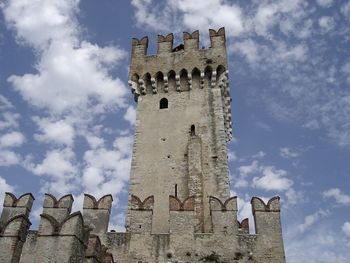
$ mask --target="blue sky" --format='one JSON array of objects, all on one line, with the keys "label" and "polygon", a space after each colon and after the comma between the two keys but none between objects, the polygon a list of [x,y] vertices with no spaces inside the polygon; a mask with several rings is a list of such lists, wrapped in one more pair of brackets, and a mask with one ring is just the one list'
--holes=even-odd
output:
[{"label": "blue sky", "polygon": [[251,217],[250,198],[256,195],[267,199],[275,195],[281,195],[284,238],[288,262],[347,262],[350,257],[350,62],[350,1],[340,0],[244,0],[239,1],[205,0],[198,1],[172,0],[165,1],[143,0],[124,1],[110,0],[97,1],[87,0],[2,0],[0,16],[0,200],[7,190],[19,195],[31,191],[37,199],[30,218],[37,225],[44,193],[49,192],[59,197],[67,193],[73,193],[75,200],[74,209],[81,209],[83,191],[100,197],[111,192],[115,200],[110,228],[121,230],[125,210],[135,115],[135,105],[127,85],[127,77],[132,37],[150,36],[149,55],[155,52],[157,34],[175,33],[175,45],[181,43],[182,31],[200,30],[201,45],[208,46],[208,29],[226,27],[234,134],[234,139],[229,145],[229,157],[232,195],[239,195],[240,218]]}]

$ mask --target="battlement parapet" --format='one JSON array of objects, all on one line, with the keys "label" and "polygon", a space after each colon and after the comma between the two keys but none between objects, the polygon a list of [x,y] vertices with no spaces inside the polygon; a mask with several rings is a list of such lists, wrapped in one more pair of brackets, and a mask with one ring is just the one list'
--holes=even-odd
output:
[{"label": "battlement parapet", "polygon": [[55,196],[51,195],[52,194],[45,193],[45,197],[43,207],[46,208],[65,208],[69,210],[71,210],[74,199],[72,195],[70,194],[65,195],[61,197],[61,198],[57,200]]},{"label": "battlement parapet", "polygon": [[29,193],[22,195],[18,198],[11,193],[6,192],[3,205],[3,210],[0,219],[0,237],[9,236],[17,236],[20,240],[25,241],[25,236],[31,224],[29,220],[29,214],[33,205],[34,197]]},{"label": "battlement parapet", "polygon": [[[199,49],[199,31],[197,30],[191,33],[187,32],[183,32],[183,43],[178,45],[177,47],[173,47],[174,35],[171,33],[165,36],[163,35],[158,35],[157,44],[157,56],[165,53],[170,54],[174,54],[178,52],[204,52],[209,51],[216,48],[220,49],[225,48],[226,39],[225,34],[225,28],[223,27],[217,31],[213,29],[209,29],[210,47],[206,49],[205,48]],[[141,59],[145,57],[153,59],[155,55],[147,55],[149,41],[148,37],[145,36],[140,39],[134,38],[132,40],[132,59]]]},{"label": "battlement parapet", "polygon": [[87,237],[91,229],[87,227],[84,223],[83,217],[80,212],[75,212],[65,218],[62,222],[58,222],[54,217],[47,214],[40,214],[41,218],[38,233],[39,236],[55,236],[59,235],[70,236],[74,236],[86,245],[87,243]]},{"label": "battlement parapet", "polygon": [[[38,235],[56,235],[62,232],[73,234],[76,228],[80,234],[76,236],[83,240],[83,229],[85,224],[94,235],[94,229],[98,234],[107,233],[108,222],[113,199],[111,195],[106,195],[98,200],[89,194],[85,194],[84,203],[83,215],[79,212],[70,214],[71,208],[74,201],[72,195],[66,195],[58,199],[49,194],[45,194],[45,198],[40,223]],[[4,201],[4,209],[1,216],[0,235],[4,235],[7,230],[9,225],[21,223],[29,227],[30,223],[28,216],[35,197],[30,194],[23,195],[17,199],[13,194],[6,193]],[[212,216],[228,212],[235,221],[234,225],[242,229],[242,233],[249,233],[249,223],[247,218],[240,222],[236,220],[237,212],[237,197],[235,196],[223,201],[216,197],[210,195],[209,202]],[[269,214],[273,212],[279,214],[280,210],[280,198],[276,196],[272,198],[266,203],[261,199],[257,197],[253,197],[251,201],[253,214],[255,218],[255,224],[257,225],[268,218],[270,218]],[[155,200],[153,195],[146,197],[143,201],[135,195],[131,195],[131,207],[133,211],[145,212],[149,214],[151,220]],[[177,197],[169,195],[169,211],[194,211],[195,197],[191,196],[182,201]],[[213,218],[213,226],[216,222]],[[259,216],[259,214],[264,214],[264,216]],[[97,227],[100,230],[96,231]]]},{"label": "battlement parapet", "polygon": [[85,223],[92,229],[91,234],[97,234],[102,235],[107,232],[110,216],[111,209],[113,200],[112,195],[106,195],[97,200],[92,195],[86,194],[84,196],[83,211],[83,215]]},{"label": "battlement parapet", "polygon": [[4,200],[3,207],[15,207],[19,208],[20,207],[24,207],[30,210],[35,199],[31,193],[28,193],[24,194],[17,198],[16,197],[14,194],[7,192],[5,194]]},{"label": "battlement parapet", "polygon": [[[223,27],[217,31],[210,29],[210,33],[211,47],[207,49],[199,49],[199,30],[195,31],[191,34],[187,32],[183,32],[183,39],[184,43],[174,48],[172,47],[174,37],[172,33],[166,36],[158,35],[158,48],[157,55],[147,56],[148,41],[148,37],[144,37],[140,40],[135,38],[132,41],[132,49],[131,64],[129,74],[129,81],[138,84],[142,84],[135,81],[137,76],[140,82],[150,82],[149,85],[156,81],[160,71],[165,82],[170,76],[172,71],[176,73],[174,77],[179,79],[183,71],[188,72],[189,78],[191,73],[195,68],[200,71],[200,75],[205,75],[207,66],[208,67],[215,71],[220,65],[227,69],[226,49],[225,44],[225,31]],[[144,79],[147,73],[152,76],[150,80]],[[151,92],[156,93],[156,90],[150,90]],[[176,91],[180,91],[178,87]],[[165,87],[165,92],[168,92]]]},{"label": "battlement parapet", "polygon": [[265,204],[265,203],[261,198],[257,197],[253,197],[251,201],[252,206],[253,210],[253,213],[258,211],[261,212],[280,212],[280,197],[276,196],[272,198]]},{"label": "battlement parapet", "polygon": [[237,211],[237,196],[231,197],[226,200],[223,202],[218,198],[212,196],[211,195],[209,200],[210,202],[210,207],[212,211]]},{"label": "battlement parapet", "polygon": [[242,234],[248,234],[250,233],[249,226],[249,220],[250,219],[246,218],[241,221],[242,222],[237,221],[239,230]]},{"label": "battlement parapet", "polygon": [[135,195],[131,195],[131,209],[134,210],[153,210],[154,204],[154,196],[149,196],[144,199],[144,201],[140,201],[142,200],[137,196]]},{"label": "battlement parapet", "polygon": [[93,196],[88,194],[84,194],[84,201],[83,208],[86,209],[100,209],[111,210],[113,199],[112,195],[108,194],[109,195],[105,195],[98,200]]},{"label": "battlement parapet", "polygon": [[[271,244],[272,251],[283,254],[281,250],[280,202],[279,197],[273,197],[266,203],[258,197],[253,197],[251,201],[255,224],[256,236],[249,233],[249,222],[247,218],[241,221],[237,221],[237,197],[230,197],[226,201],[210,195],[209,201],[212,229],[207,233],[200,232],[198,227],[199,223],[195,209],[195,196],[190,196],[182,201],[176,196],[169,196],[169,232],[162,234],[152,234],[153,209],[156,201],[153,195],[142,199],[134,195],[130,196],[131,208],[131,221],[126,233],[107,233],[107,229],[112,202],[112,195],[106,195],[99,199],[87,194],[85,196],[83,214],[76,212],[71,214],[66,212],[71,210],[73,200],[72,196],[67,195],[58,199],[46,193],[44,203],[44,211],[49,212],[41,214],[39,231],[32,231],[30,238],[26,242],[26,237],[30,223],[28,219],[27,210],[22,210],[22,214],[16,214],[3,224],[0,233],[1,254],[0,259],[15,259],[19,262],[20,257],[32,258],[32,263],[46,262],[47,259],[54,260],[58,258],[68,260],[73,254],[85,259],[86,263],[112,263],[115,253],[121,253],[117,260],[124,259],[130,245],[134,242],[162,242],[164,248],[173,246],[184,254],[188,253],[188,244],[196,244],[200,247],[211,247],[213,240],[224,247],[231,242],[238,252],[247,257],[255,257],[264,251],[266,244]],[[18,199],[8,193],[5,198],[2,222],[7,209],[15,209],[23,207],[30,210],[34,199],[29,193]],[[61,255],[67,246],[77,248],[70,253]],[[219,250],[221,255],[225,256],[225,250]],[[62,212],[65,216],[59,215],[54,210]],[[200,251],[201,255],[205,255],[206,251]],[[180,238],[183,243],[179,242]]]},{"label": "battlement parapet", "polygon": [[182,203],[180,199],[174,196],[170,195],[169,198],[169,210],[172,211],[194,211],[194,209],[195,197],[193,196],[186,198]]},{"label": "battlement parapet", "polygon": [[43,213],[52,217],[58,222],[61,223],[66,219],[71,212],[72,207],[74,200],[72,195],[71,194],[65,195],[58,199],[52,195],[47,193],[45,193],[45,195],[43,207]]}]

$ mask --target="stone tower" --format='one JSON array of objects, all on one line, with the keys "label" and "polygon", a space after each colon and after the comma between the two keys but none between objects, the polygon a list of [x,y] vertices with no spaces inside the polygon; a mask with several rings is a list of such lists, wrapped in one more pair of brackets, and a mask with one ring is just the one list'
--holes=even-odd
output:
[{"label": "stone tower", "polygon": [[0,221],[0,263],[175,263],[200,263],[205,262],[228,263],[285,263],[285,259],[280,217],[280,197],[273,197],[266,203],[258,197],[253,197],[251,201],[256,233],[250,234],[248,218],[237,222],[237,197],[230,197],[226,144],[232,137],[230,98],[228,82],[225,32],[223,27],[217,31],[209,29],[210,47],[199,49],[199,31],[183,34],[183,44],[173,48],[173,35],[159,36],[157,55],[147,55],[148,38],[133,39],[129,82],[137,104],[137,115],[125,233],[107,232],[113,198],[108,194],[98,199],[88,194],[84,197],[83,212],[71,213],[73,195],[66,195],[58,199],[46,193],[38,230],[28,230],[31,224],[28,217],[35,198],[29,193],[18,198],[10,193],[6,193]]},{"label": "stone tower", "polygon": [[227,64],[224,28],[218,31],[210,30],[211,49],[199,49],[199,32],[184,33],[184,44],[173,49],[173,34],[158,37],[158,48],[156,56],[146,56],[148,39],[144,38],[140,40],[134,39],[133,44],[129,77],[137,103],[137,110],[136,131],[133,155],[129,193],[143,199],[153,194],[155,200],[152,223],[152,233],[169,233],[169,195],[182,200],[194,196],[195,209],[199,223],[197,227],[200,232],[211,232],[209,201],[209,196],[216,196],[225,200],[229,197],[229,187],[226,143],[232,136],[230,99],[227,77]]}]

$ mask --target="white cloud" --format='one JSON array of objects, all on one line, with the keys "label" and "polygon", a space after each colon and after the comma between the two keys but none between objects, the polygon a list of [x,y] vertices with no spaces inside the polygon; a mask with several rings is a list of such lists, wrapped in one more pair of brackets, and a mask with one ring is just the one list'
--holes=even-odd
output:
[{"label": "white cloud", "polygon": [[252,158],[264,158],[266,155],[266,153],[262,151],[259,151],[259,152],[253,155]]},{"label": "white cloud", "polygon": [[349,19],[350,11],[350,2],[348,1],[347,3],[343,3],[345,4],[341,6],[341,13],[346,17]]},{"label": "white cloud", "polygon": [[294,190],[296,189],[290,188],[285,192],[288,202],[288,204],[295,205],[299,205],[305,202],[305,197],[303,193],[304,192],[298,191]]},{"label": "white cloud", "polygon": [[36,124],[41,132],[40,134],[34,134],[35,139],[41,142],[54,143],[70,146],[74,143],[75,131],[71,124],[67,121],[62,119],[57,121],[52,120],[48,118],[44,118],[40,119],[39,117],[34,117],[33,119]]},{"label": "white cloud", "polygon": [[4,134],[0,138],[0,147],[6,148],[7,147],[16,147],[20,146],[24,143],[25,139],[24,135],[22,133],[15,131]]},{"label": "white cloud", "polygon": [[248,218],[249,222],[250,234],[251,234],[255,233],[255,229],[254,220],[252,212],[252,209],[250,201],[250,197],[246,197],[245,199],[238,197],[237,198],[237,205],[238,211],[237,218],[240,222],[241,221],[246,218]]},{"label": "white cloud", "polygon": [[337,203],[341,205],[350,205],[350,195],[344,194],[346,193],[341,192],[341,190],[337,188],[332,188],[328,190],[323,192],[323,197],[328,198],[334,198]]},{"label": "white cloud", "polygon": [[[132,5],[135,9],[135,16],[137,24],[140,28],[145,26],[149,28],[151,28],[155,30],[165,30],[170,27],[170,23],[168,22],[166,18],[169,14],[168,9],[170,8],[164,6],[160,7],[155,4],[152,0],[132,0],[131,3]],[[158,13],[153,11],[158,9],[162,9],[164,11]]]},{"label": "white cloud", "polygon": [[300,157],[301,153],[297,151],[289,148],[287,147],[284,147],[280,148],[280,155],[282,158],[289,159]]},{"label": "white cloud", "polygon": [[235,152],[229,149],[228,150],[228,161],[232,162],[230,161],[236,161],[237,160],[237,156]]},{"label": "white cloud", "polygon": [[[108,127],[102,128],[105,116],[118,108],[126,108],[125,97],[128,93],[126,87],[123,82],[112,74],[127,55],[126,51],[114,44],[103,46],[84,40],[85,29],[80,26],[77,18],[80,0],[56,0],[48,1],[44,0],[30,1],[12,0],[0,4],[4,15],[6,26],[13,31],[19,44],[29,46],[35,54],[37,60],[33,66],[35,73],[29,73],[19,76],[14,74],[7,79],[13,87],[29,105],[41,110],[42,115],[32,119],[37,128],[34,138],[40,143],[49,144],[49,149],[40,161],[38,155],[26,158],[24,166],[36,175],[45,176],[45,184],[40,188],[42,192],[46,191],[62,195],[68,192],[84,190],[84,176],[93,176],[93,180],[99,181],[99,175],[104,180],[99,182],[99,189],[95,186],[94,190],[106,193],[111,192],[115,193],[121,189],[117,185],[121,177],[128,178],[129,160],[126,154],[127,149],[105,149],[104,133],[113,134]],[[85,152],[84,161],[76,157],[73,151],[78,136],[85,138],[91,150]],[[4,121],[0,121],[0,129],[18,126],[17,120],[19,116],[12,113],[3,114]],[[20,162],[20,158],[12,152],[1,152],[0,157],[0,163],[7,165]],[[134,112],[130,107],[125,115],[126,121],[133,122]],[[127,143],[121,140],[115,142],[127,147]],[[114,175],[114,179],[110,179],[112,169],[115,174],[119,173],[118,177]],[[8,102],[1,98],[1,105],[5,103],[9,109]],[[112,152],[118,156],[111,157]]]},{"label": "white cloud", "polygon": [[278,10],[276,5],[260,5],[256,13],[254,18],[254,22],[255,30],[258,35],[267,35],[268,33],[269,28],[273,26],[276,22],[277,18],[276,14]]},{"label": "white cloud", "polygon": [[261,128],[266,131],[272,131],[272,129],[270,125],[266,123],[261,121],[258,121],[254,124],[257,126],[260,128]]},{"label": "white cloud", "polygon": [[350,237],[350,222],[345,222],[342,227],[342,231],[349,237]]},{"label": "white cloud", "polygon": [[73,164],[75,156],[73,152],[70,148],[66,148],[61,150],[57,149],[53,150],[47,152],[44,159],[43,159],[42,163],[38,164],[32,164],[30,168],[34,174],[42,176],[43,175],[51,176],[55,178],[60,178],[62,177],[67,178],[71,178],[78,174],[78,168]]},{"label": "white cloud", "polygon": [[4,11],[5,18],[8,23],[8,26],[16,30],[17,36],[20,40],[36,46],[41,46],[48,45],[50,41],[69,37],[78,32],[74,32],[79,28],[75,28],[75,22],[73,18],[74,13],[78,11],[78,7],[79,1],[75,0],[69,0],[63,1],[59,0],[43,1],[33,1],[12,0],[1,4]]},{"label": "white cloud", "polygon": [[348,62],[346,63],[342,66],[341,71],[346,74],[350,75],[350,63]]},{"label": "white cloud", "polygon": [[0,150],[0,166],[5,166],[16,165],[20,163],[21,159],[20,155],[14,152],[15,151],[5,150]]},{"label": "white cloud", "polygon": [[116,194],[123,190],[129,177],[131,157],[132,145],[133,139],[129,136],[125,137],[120,137],[115,140],[112,149],[108,149],[103,147],[99,147],[86,151],[84,155],[85,165],[82,177],[82,181],[85,191],[97,196],[107,193]]},{"label": "white cloud", "polygon": [[334,0],[316,0],[316,1],[320,6],[324,7],[328,7],[332,5]]},{"label": "white cloud", "polygon": [[103,147],[104,145],[104,139],[100,137],[92,135],[86,135],[85,138],[87,141],[90,147],[90,148],[95,149],[99,147]]},{"label": "white cloud", "polygon": [[123,213],[120,213],[116,214],[111,217],[111,221],[108,228],[110,230],[108,231],[115,230],[117,232],[125,232],[125,214]]},{"label": "white cloud", "polygon": [[330,213],[327,209],[326,211],[321,209],[320,210],[316,212],[305,217],[304,222],[298,226],[299,231],[303,233],[304,232],[318,221],[322,218],[326,217],[330,215]]},{"label": "white cloud", "polygon": [[306,122],[308,123],[306,123],[302,126],[306,128],[307,128],[311,130],[316,130],[320,128],[320,126],[319,122],[315,119],[311,120]]},{"label": "white cloud", "polygon": [[250,64],[256,64],[259,60],[260,59],[259,48],[256,43],[253,40],[249,39],[248,40],[244,40],[240,42],[235,43],[233,51],[237,51],[241,53],[247,60]]},{"label": "white cloud", "polygon": [[19,126],[18,121],[18,120],[20,117],[21,116],[17,113],[9,112],[4,112],[1,114],[2,120],[0,118],[0,130],[8,128],[15,128]]},{"label": "white cloud", "polygon": [[[278,169],[274,166],[270,166],[262,165],[255,159],[251,164],[238,167],[238,174],[232,178],[234,188],[240,188],[251,187],[261,189],[265,191],[272,191],[283,192],[285,195],[287,200],[287,204],[294,205],[302,203],[304,199],[303,193],[300,191],[296,191],[293,187],[294,181],[288,178],[288,172],[282,169]],[[264,156],[264,152],[258,152],[261,154],[256,154],[254,158],[260,158]]]},{"label": "white cloud", "polygon": [[238,167],[238,177],[234,178],[234,187],[238,188],[242,187],[246,187],[250,185],[249,184],[247,177],[259,171],[259,165],[258,161],[254,160],[250,165],[245,165]]},{"label": "white cloud", "polygon": [[321,17],[318,22],[320,27],[325,31],[327,32],[334,28],[335,24],[334,19],[331,17],[323,16],[325,17]]},{"label": "white cloud", "polygon": [[76,162],[74,152],[69,148],[62,149],[49,150],[46,154],[43,160],[39,163],[35,163],[28,159],[24,162],[24,167],[36,175],[45,177],[45,180],[43,181],[43,185],[41,185],[40,192],[45,193],[47,192],[61,196],[65,194],[71,193],[81,186],[80,179],[79,168]]},{"label": "white cloud", "polygon": [[5,196],[5,192],[14,192],[14,187],[8,184],[5,179],[0,176],[0,215],[2,211],[2,207],[4,196]]},{"label": "white cloud", "polygon": [[186,28],[190,30],[194,30],[198,29],[207,31],[210,28],[218,28],[225,26],[228,34],[235,36],[240,34],[244,31],[244,27],[242,13],[240,7],[234,4],[229,4],[220,0],[202,0],[190,1],[180,0],[168,1],[158,4],[151,0],[134,0],[131,2],[135,10],[135,16],[138,26],[150,28],[153,30],[162,31],[173,31],[178,32],[179,28],[179,23],[183,23],[182,28]]},{"label": "white cloud", "polygon": [[[102,112],[109,107],[116,106],[123,106],[126,93],[126,86],[118,79],[114,79],[109,76],[106,66],[112,66],[110,59],[104,60],[105,55],[101,56],[105,49],[86,42],[81,42],[79,46],[72,46],[72,43],[53,42],[44,52],[38,65],[37,66],[38,74],[26,74],[22,76],[12,76],[8,79],[25,100],[38,107],[47,109],[52,112],[61,114],[67,111],[83,111],[87,110],[92,111]],[[118,51],[115,47],[115,56],[111,56],[116,60],[122,57],[123,51],[118,55]],[[113,47],[108,47],[109,51]]]},{"label": "white cloud", "polygon": [[186,27],[192,29],[197,29],[206,30],[211,27],[215,28],[219,28],[225,25],[228,34],[235,36],[241,34],[243,31],[243,21],[241,9],[238,5],[226,3],[220,0],[200,0],[194,1],[178,0],[173,1],[169,1],[172,7],[180,11],[183,18],[183,22]]},{"label": "white cloud", "polygon": [[132,150],[133,142],[134,141],[132,136],[123,136],[125,137],[120,137],[116,138],[113,144],[113,146],[117,149],[125,156],[130,155]]},{"label": "white cloud", "polygon": [[254,177],[253,180],[253,186],[257,188],[263,189],[269,191],[281,191],[288,190],[293,185],[293,181],[287,178],[287,173],[285,170],[279,169],[274,168],[276,167],[270,166],[265,166],[264,168],[263,166],[261,171],[263,175],[262,177]]},{"label": "white cloud", "polygon": [[124,97],[126,93],[125,85],[118,78],[114,78],[109,74],[109,70],[116,65],[120,60],[125,58],[126,52],[115,46],[101,47],[81,39],[81,30],[75,16],[79,11],[79,0],[27,1],[13,0],[2,5],[6,23],[16,33],[19,40],[32,46],[39,55],[39,59],[35,66],[38,74],[26,74],[22,76],[11,75],[8,79],[25,100],[36,107],[47,109],[51,112],[60,114],[64,112],[78,110],[83,112],[87,110],[102,112],[113,106],[124,106]]},{"label": "white cloud", "polygon": [[240,174],[240,175],[244,177],[257,172],[258,170],[258,161],[254,160],[250,165],[242,166],[239,167],[238,170]]},{"label": "white cloud", "polygon": [[5,110],[13,108],[13,106],[11,102],[5,97],[0,94],[0,110]]},{"label": "white cloud", "polygon": [[[335,229],[328,226],[324,226],[323,224],[314,225],[301,235],[299,231],[295,231],[295,227],[291,227],[284,232],[284,237],[286,248],[286,259],[288,263],[327,263],[331,262],[344,263],[348,262],[350,255],[348,247],[344,244],[344,240],[340,238],[339,232]],[[300,258],[300,251],[303,251],[303,256]]]},{"label": "white cloud", "polygon": [[136,111],[135,107],[131,106],[129,106],[126,111],[126,113],[125,113],[123,118],[131,124],[134,125],[136,120]]}]

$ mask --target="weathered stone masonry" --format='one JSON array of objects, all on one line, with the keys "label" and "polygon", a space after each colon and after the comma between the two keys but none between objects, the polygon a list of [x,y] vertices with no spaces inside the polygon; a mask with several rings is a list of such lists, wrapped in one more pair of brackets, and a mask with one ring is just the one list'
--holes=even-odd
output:
[{"label": "weathered stone masonry", "polygon": [[225,30],[209,30],[211,47],[199,49],[199,32],[183,33],[184,44],[173,48],[173,34],[158,37],[157,55],[147,55],[148,38],[133,39],[129,81],[137,106],[137,115],[133,152],[125,233],[107,232],[113,197],[107,195],[98,200],[86,193],[82,212],[71,213],[73,199],[71,195],[62,196],[58,201],[53,195],[46,194],[38,230],[29,230],[30,223],[28,218],[34,198],[30,193],[17,198],[6,192],[3,211],[0,220],[0,263],[15,262],[25,263],[82,262],[106,263],[117,262],[127,263],[206,262],[227,262],[284,263],[285,259],[280,219],[280,202],[278,197],[271,198],[267,204],[256,196],[251,199],[256,234],[250,234],[248,219],[237,222],[237,197],[230,197],[226,142],[232,138],[231,114],[231,101],[228,79]]}]

